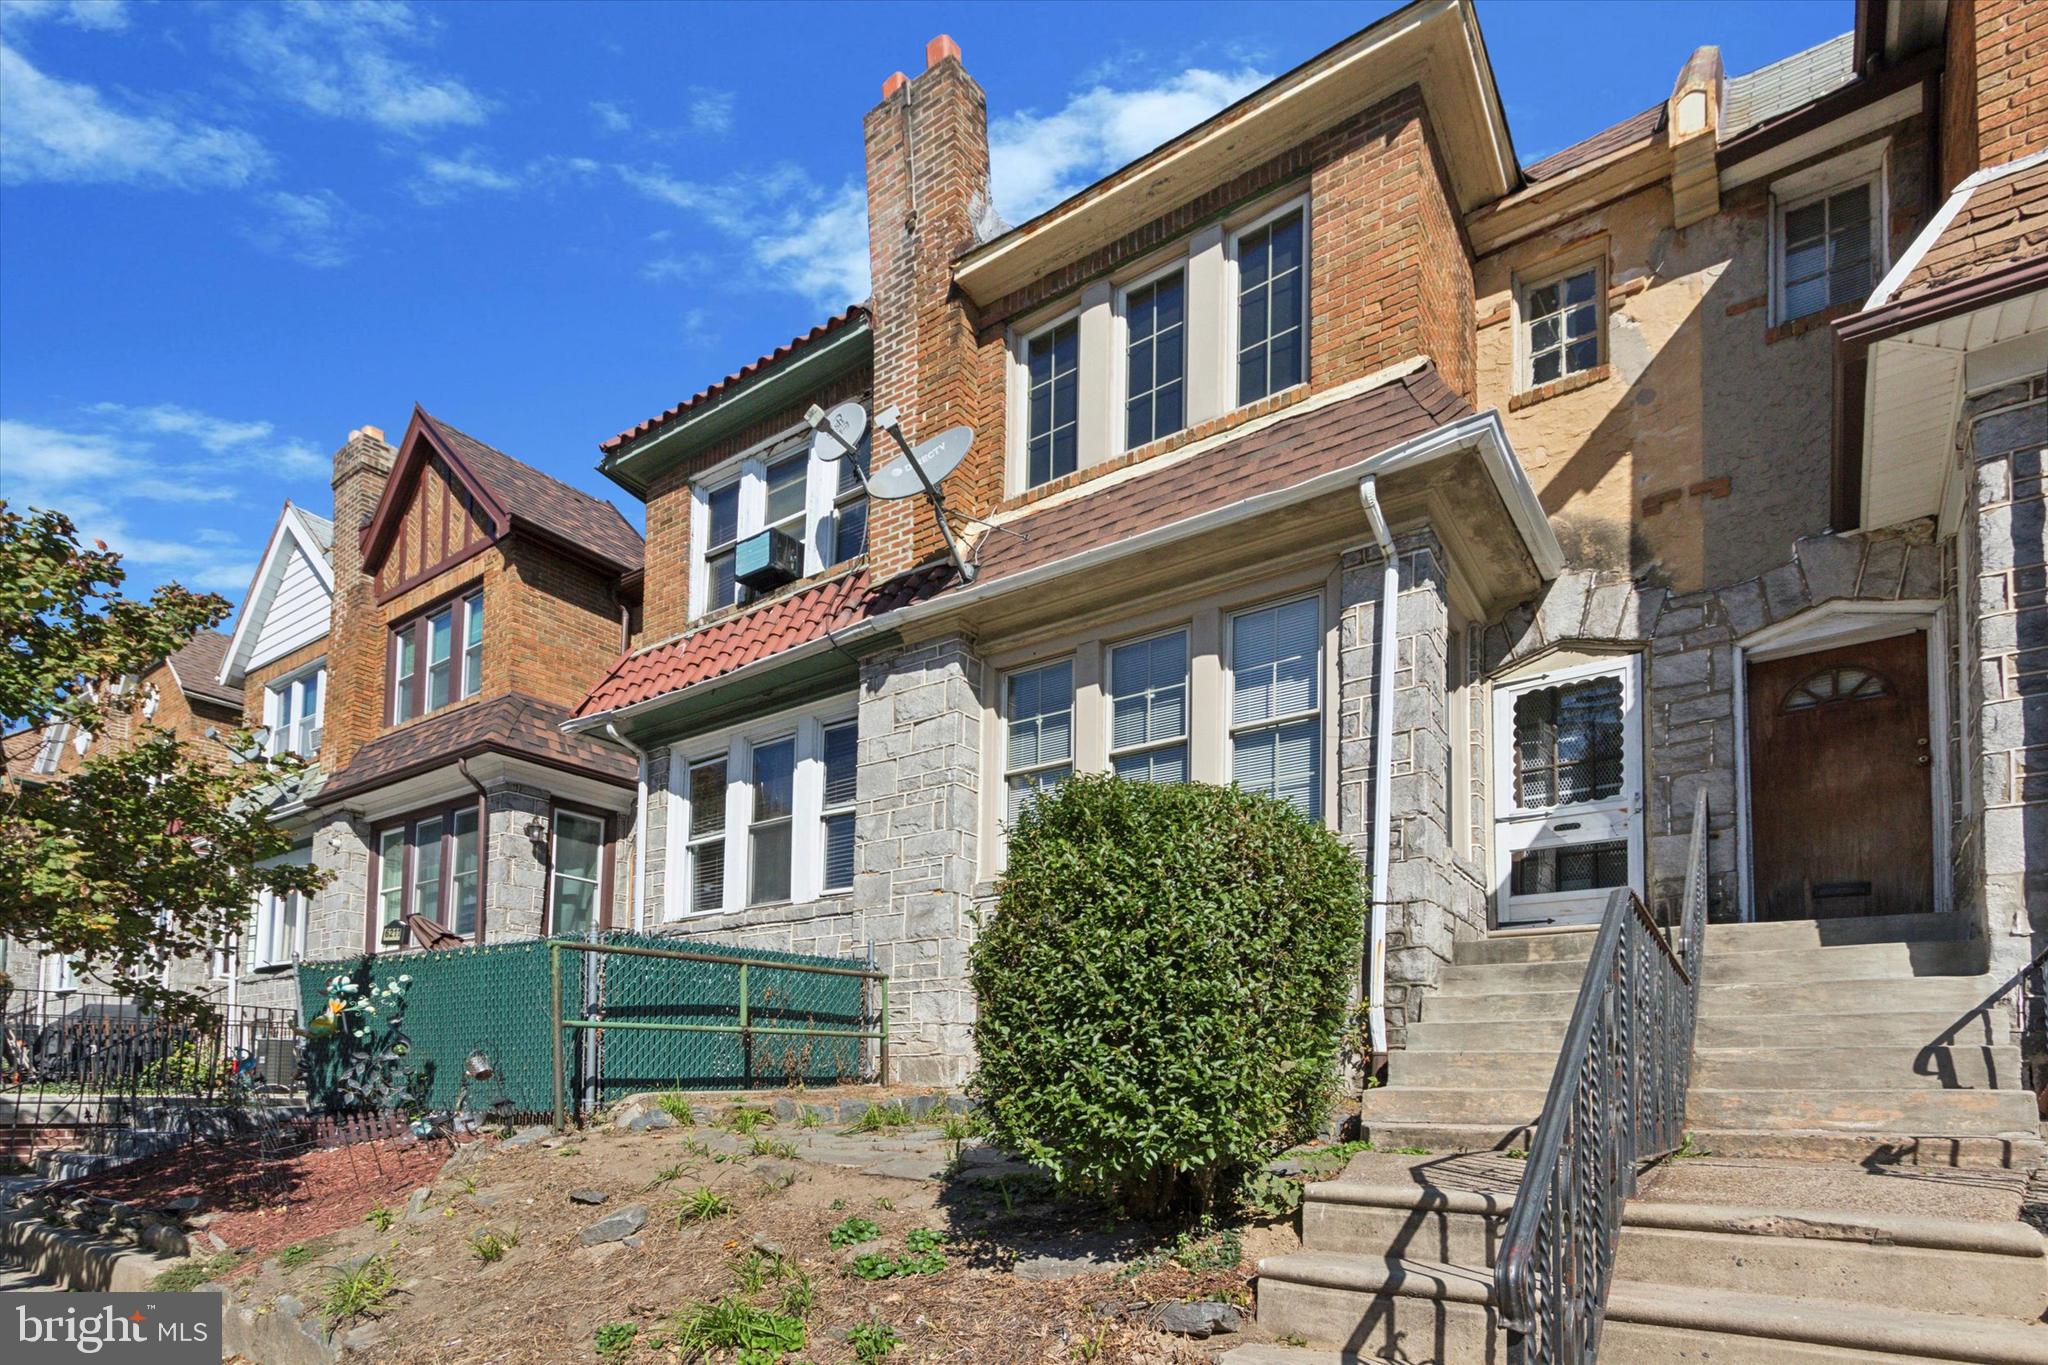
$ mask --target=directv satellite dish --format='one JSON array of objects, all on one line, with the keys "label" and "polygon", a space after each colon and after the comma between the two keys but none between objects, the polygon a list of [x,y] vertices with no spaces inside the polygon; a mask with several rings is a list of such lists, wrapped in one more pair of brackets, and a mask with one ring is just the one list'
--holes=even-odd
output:
[{"label": "directv satellite dish", "polygon": [[859,401],[848,401],[837,405],[828,412],[823,412],[814,405],[807,415],[816,430],[812,446],[813,457],[837,460],[854,453],[867,430],[868,414]]},{"label": "directv satellite dish", "polygon": [[969,427],[956,425],[891,460],[869,476],[868,485],[871,496],[885,500],[893,500],[936,491],[939,484],[959,466],[969,452],[973,435]]}]

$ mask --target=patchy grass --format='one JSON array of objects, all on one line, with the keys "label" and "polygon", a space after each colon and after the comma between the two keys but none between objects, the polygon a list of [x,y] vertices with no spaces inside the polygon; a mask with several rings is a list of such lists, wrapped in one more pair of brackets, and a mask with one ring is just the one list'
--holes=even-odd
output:
[{"label": "patchy grass", "polygon": [[381,1255],[375,1255],[354,1266],[339,1267],[332,1272],[319,1305],[320,1318],[330,1331],[342,1324],[367,1316],[383,1305],[396,1287],[397,1275],[389,1260]]},{"label": "patchy grass", "polygon": [[680,1127],[695,1127],[694,1112],[687,1096],[677,1092],[667,1092],[658,1096],[655,1102],[658,1109],[676,1122]]},{"label": "patchy grass", "polygon": [[193,1258],[160,1273],[151,1282],[151,1287],[158,1292],[189,1292],[228,1273],[239,1263],[240,1257],[233,1252],[225,1252],[213,1256]]},{"label": "patchy grass", "polygon": [[774,1124],[774,1117],[768,1110],[743,1107],[736,1107],[727,1113],[724,1119],[724,1126],[734,1133],[744,1137],[751,1137],[759,1128]]},{"label": "patchy grass", "polygon": [[914,1121],[907,1107],[900,1102],[872,1106],[860,1116],[847,1131],[851,1134],[880,1133],[894,1132],[913,1125]]},{"label": "patchy grass", "polygon": [[804,1321],[799,1318],[757,1307],[738,1296],[728,1296],[713,1302],[698,1302],[687,1307],[676,1317],[671,1344],[684,1352],[725,1351],[739,1353],[742,1359],[778,1360],[785,1354],[803,1350],[809,1337]]},{"label": "patchy grass", "polygon": [[732,1202],[725,1196],[707,1187],[700,1186],[682,1199],[678,1212],[678,1222],[684,1225],[694,1222],[706,1222],[729,1216],[733,1211]]},{"label": "patchy grass", "polygon": [[469,1244],[472,1253],[481,1263],[490,1264],[501,1261],[507,1252],[519,1244],[519,1235],[517,1231],[500,1232],[493,1230],[481,1230],[470,1237]]}]

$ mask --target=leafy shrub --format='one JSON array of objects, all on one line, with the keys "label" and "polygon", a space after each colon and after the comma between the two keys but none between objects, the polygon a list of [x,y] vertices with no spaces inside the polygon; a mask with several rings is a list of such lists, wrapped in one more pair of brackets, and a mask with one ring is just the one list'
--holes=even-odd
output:
[{"label": "leafy shrub", "polygon": [[830,1245],[836,1248],[849,1246],[877,1239],[881,1235],[879,1226],[871,1220],[852,1215],[829,1231],[828,1238]]},{"label": "leafy shrub", "polygon": [[847,1341],[860,1365],[872,1365],[893,1352],[899,1343],[899,1338],[891,1326],[880,1321],[867,1321],[848,1330]]},{"label": "leafy shrub", "polygon": [[1312,1130],[1331,1096],[1348,984],[1357,974],[1365,901],[1360,864],[1336,836],[1280,800],[1213,785],[1134,783],[1104,774],[1073,779],[1029,806],[1013,828],[998,907],[973,948],[979,1067],[972,1086],[994,1139],[1068,1183],[1101,1189],[1141,1216],[1214,1208],[1241,1173]]}]

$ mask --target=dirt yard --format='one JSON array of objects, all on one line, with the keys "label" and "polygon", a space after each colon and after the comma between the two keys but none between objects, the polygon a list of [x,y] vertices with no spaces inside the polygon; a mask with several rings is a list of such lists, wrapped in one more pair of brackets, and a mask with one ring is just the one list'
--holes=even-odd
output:
[{"label": "dirt yard", "polygon": [[[750,1361],[1205,1362],[1259,1336],[1252,1320],[1251,1277],[1256,1258],[1296,1246],[1292,1217],[1204,1235],[1113,1226],[1103,1210],[1054,1201],[1045,1179],[938,1124],[858,1130],[786,1104],[778,1122],[765,1103],[740,1119],[703,1110],[673,1125],[632,1132],[610,1124],[556,1138],[539,1129],[461,1149],[427,1185],[356,1213],[336,1227],[332,1209],[282,1249],[273,1239],[217,1259],[209,1268],[235,1303],[262,1309],[284,1295],[310,1319],[353,1290],[356,1308],[336,1328],[351,1360],[511,1365],[590,1361],[651,1365],[700,1360]],[[1207,1316],[1232,1318],[1235,1330],[1202,1339],[1162,1329]]]}]

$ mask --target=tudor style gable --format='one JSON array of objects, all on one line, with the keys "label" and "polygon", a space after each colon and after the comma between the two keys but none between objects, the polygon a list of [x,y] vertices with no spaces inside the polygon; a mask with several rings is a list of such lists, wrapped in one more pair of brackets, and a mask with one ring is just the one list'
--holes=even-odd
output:
[{"label": "tudor style gable", "polygon": [[417,407],[397,460],[364,535],[363,570],[371,577],[375,598],[382,602],[460,564],[496,541],[509,528],[510,514],[453,449],[442,427]]}]

